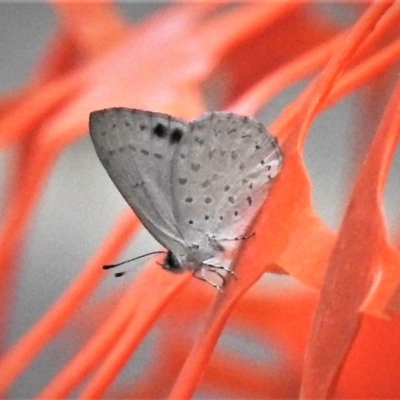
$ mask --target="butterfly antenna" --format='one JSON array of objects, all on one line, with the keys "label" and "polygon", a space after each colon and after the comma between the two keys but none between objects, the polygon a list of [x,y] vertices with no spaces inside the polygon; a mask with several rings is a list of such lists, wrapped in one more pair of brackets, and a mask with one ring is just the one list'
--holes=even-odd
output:
[{"label": "butterfly antenna", "polygon": [[[114,268],[130,262],[146,257],[151,255],[164,253],[164,254],[168,253],[165,251],[154,251],[156,252],[152,252],[124,261],[119,263],[107,265],[104,265],[103,268],[105,270]],[[125,272],[120,272],[115,274],[116,277],[119,277],[125,274]]]}]

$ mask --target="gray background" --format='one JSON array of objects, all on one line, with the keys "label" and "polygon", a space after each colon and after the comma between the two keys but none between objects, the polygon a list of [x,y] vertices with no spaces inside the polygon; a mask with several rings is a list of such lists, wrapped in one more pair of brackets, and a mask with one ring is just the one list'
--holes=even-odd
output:
[{"label": "gray background", "polygon": [[[12,316],[12,322],[8,337],[8,345],[16,341],[46,310],[67,287],[107,234],[126,204],[113,185],[98,161],[89,138],[85,137],[67,149],[57,163],[32,221],[27,242],[21,255],[22,269],[19,283],[17,304]],[[314,187],[313,197],[315,205],[321,216],[331,227],[338,228],[343,210],[345,196],[349,188],[348,178],[355,175],[357,168],[350,160],[353,151],[362,152],[366,144],[353,143],[354,102],[358,99],[354,94],[323,114],[314,124],[306,146],[305,158]],[[5,93],[21,86],[25,82],[56,26],[56,19],[50,6],[46,4],[34,4],[0,3],[0,92]],[[76,349],[76,343],[64,346],[69,337],[63,334],[38,360],[11,393],[14,398],[30,397]],[[385,210],[393,227],[398,220],[399,182],[399,159],[398,154],[393,165],[385,196]],[[258,117],[267,125],[304,86],[303,82],[290,88],[275,99]],[[158,245],[146,232],[142,232],[121,258],[129,258],[157,249]],[[163,5],[130,3],[120,7],[131,21],[137,20]],[[4,193],[5,171],[12,154],[12,149],[5,149],[0,154],[0,212],[3,208],[2,200]],[[122,284],[120,280],[106,279],[102,290],[109,290]],[[146,359],[146,351],[142,350],[138,358]],[[373,131],[374,127],[365,127]]]}]

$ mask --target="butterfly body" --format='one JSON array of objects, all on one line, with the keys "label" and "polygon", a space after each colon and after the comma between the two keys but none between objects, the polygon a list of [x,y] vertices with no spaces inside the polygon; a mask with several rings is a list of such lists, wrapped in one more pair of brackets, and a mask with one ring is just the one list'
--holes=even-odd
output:
[{"label": "butterfly body", "polygon": [[230,252],[234,246],[233,239],[243,236],[252,220],[265,200],[273,180],[280,171],[283,157],[276,139],[266,131],[263,125],[252,119],[227,112],[213,112],[189,122],[164,114],[124,108],[111,108],[90,113],[90,132],[97,154],[114,183],[147,229],[168,251],[163,267],[174,272],[190,270],[201,275],[195,275],[207,281],[206,272],[230,271]]}]

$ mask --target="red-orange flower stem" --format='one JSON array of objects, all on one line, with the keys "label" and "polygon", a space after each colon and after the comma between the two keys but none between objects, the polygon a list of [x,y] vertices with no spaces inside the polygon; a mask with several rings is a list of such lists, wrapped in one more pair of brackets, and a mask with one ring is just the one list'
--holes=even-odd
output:
[{"label": "red-orange flower stem", "polygon": [[[116,337],[112,349],[108,351],[100,366],[81,393],[79,399],[98,398],[103,397],[106,389],[110,386],[130,358],[161,313],[172,299],[179,293],[192,277],[190,273],[178,276],[160,270],[160,266],[153,262],[151,267],[142,272],[135,282],[135,287],[130,294],[130,301],[136,305],[136,310],[132,314],[129,322],[120,337]],[[150,283],[152,290],[157,296],[148,296]],[[146,296],[146,303],[144,308],[142,300]]]},{"label": "red-orange flower stem", "polygon": [[358,331],[361,319],[360,308],[370,289],[380,261],[382,246],[384,245],[386,229],[382,209],[382,195],[389,168],[400,134],[400,80],[395,89],[356,184],[341,227],[336,245],[331,257],[322,288],[310,338],[304,370],[302,389],[302,398],[327,398],[333,395],[334,386],[344,361]]},{"label": "red-orange flower stem", "polygon": [[109,263],[118,253],[122,251],[132,234],[138,229],[139,225],[138,221],[130,209],[121,216],[113,231],[103,244],[100,251],[89,261],[80,274],[66,291],[38,322],[31,328],[29,332],[6,353],[0,360],[0,393],[4,393],[13,382],[29,364],[32,360],[54,336],[58,333],[80,306],[96,288],[100,281],[106,275],[100,266]]},{"label": "red-orange flower stem", "polygon": [[[125,295],[119,300],[112,313],[93,336],[91,340],[75,357],[49,384],[38,396],[38,398],[58,398],[67,396],[79,384],[97,367],[96,373],[90,379],[82,394],[82,398],[97,398],[101,397],[134,352],[165,306],[191,277],[190,274],[177,276],[162,271],[156,262],[152,261],[125,290]],[[147,292],[150,281],[155,294],[160,292],[160,296],[152,296],[152,305],[146,299],[146,312],[139,311]]]},{"label": "red-orange flower stem", "polygon": [[[392,6],[385,14],[385,19],[377,26],[373,25],[366,28],[366,32],[371,31],[368,36],[362,29],[357,32],[358,36],[358,47],[352,43],[350,51],[347,51],[347,55],[341,52],[336,55],[336,60],[342,53],[344,63],[340,65],[333,58],[330,62],[332,68],[339,68],[338,72],[342,72],[344,68],[353,62],[354,56],[360,57],[363,53],[369,51],[369,46],[373,44],[392,28],[397,25],[400,12],[400,6]],[[364,61],[354,67],[354,71],[358,72],[361,76],[354,75],[353,87],[348,87],[349,90],[354,88],[358,85],[365,83],[362,79],[370,79],[381,70],[397,60],[397,44],[390,44],[386,49],[372,56],[369,61]],[[275,120],[271,126],[271,131],[279,136],[279,132],[287,133],[287,126],[291,124],[292,120],[303,114],[298,110],[306,104],[309,98],[313,98],[316,88],[311,84],[292,104],[288,105],[282,114]],[[331,85],[327,95],[330,96],[330,90],[338,90],[336,85],[344,76],[336,73],[336,80],[335,85]],[[384,4],[380,5],[384,10],[390,6],[389,2]],[[342,40],[349,40],[348,33],[341,36]],[[367,66],[372,67],[369,71],[362,65],[365,62]],[[342,42],[339,46],[343,49],[346,43]],[[322,81],[316,82],[314,84],[320,85]],[[316,54],[311,57],[318,57],[318,52]],[[377,10],[379,16],[382,10]],[[362,37],[365,33],[366,37]],[[379,56],[383,57],[381,60]],[[319,78],[320,80],[326,78]]]}]

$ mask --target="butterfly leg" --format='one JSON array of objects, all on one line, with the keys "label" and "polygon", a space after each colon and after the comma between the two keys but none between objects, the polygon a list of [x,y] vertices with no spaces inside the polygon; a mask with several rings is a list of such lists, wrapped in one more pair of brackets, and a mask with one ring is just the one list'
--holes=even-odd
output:
[{"label": "butterfly leg", "polygon": [[231,239],[226,239],[228,238],[222,239],[218,239],[218,241],[231,241],[246,240],[254,236],[255,234],[255,232],[251,232],[253,233],[247,235],[245,234],[242,235]]},{"label": "butterfly leg", "polygon": [[[226,277],[220,273],[217,269],[218,268],[207,266],[207,269],[220,277],[223,283],[222,282],[222,286],[224,286],[226,282]],[[202,273],[204,276],[204,269],[206,268],[202,268]]]},{"label": "butterfly leg", "polygon": [[221,277],[222,281],[223,282],[221,286],[209,280],[205,275],[205,268],[202,267],[200,270],[200,275],[198,275],[199,270],[197,270],[193,271],[193,276],[198,279],[204,281],[209,284],[215,288],[220,292],[223,293],[222,287],[224,286],[225,282],[225,277],[216,271],[212,271],[215,273],[219,276]]},{"label": "butterfly leg", "polygon": [[216,269],[217,270],[222,270],[233,276],[236,280],[238,278],[237,277],[233,270],[229,268],[231,263],[229,260],[220,260],[216,258],[212,258],[202,263],[207,266],[210,270],[214,270],[215,273],[217,273]]}]

